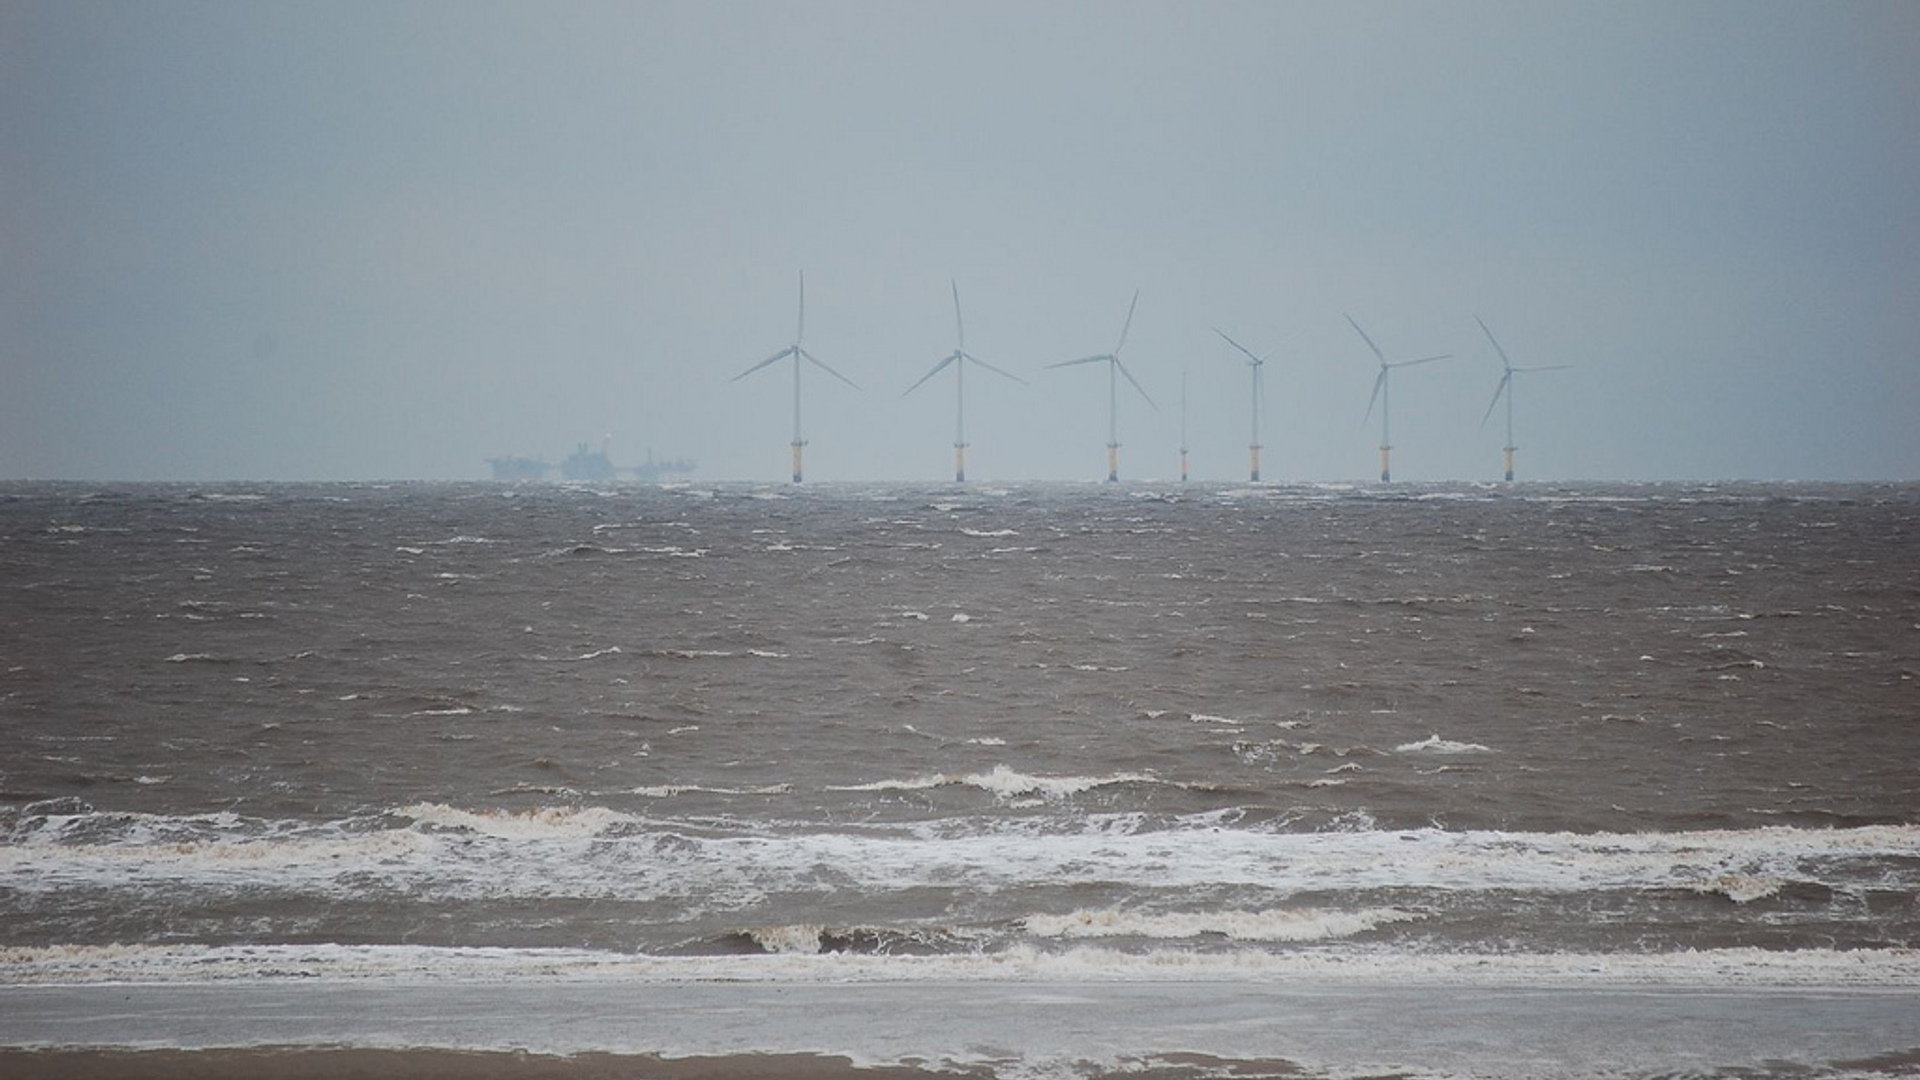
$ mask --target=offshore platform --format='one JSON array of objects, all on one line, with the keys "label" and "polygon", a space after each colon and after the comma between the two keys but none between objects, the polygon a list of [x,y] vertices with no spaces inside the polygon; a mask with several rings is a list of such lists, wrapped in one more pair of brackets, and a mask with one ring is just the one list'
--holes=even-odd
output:
[{"label": "offshore platform", "polygon": [[[600,482],[628,479],[649,482],[689,475],[696,470],[695,463],[687,459],[655,460],[650,449],[645,463],[632,466],[615,466],[609,455],[610,437],[605,437],[596,450],[584,442],[576,444],[576,449],[557,467],[561,480]],[[542,459],[522,457],[497,457],[488,459],[494,481],[543,481],[557,468]]]}]

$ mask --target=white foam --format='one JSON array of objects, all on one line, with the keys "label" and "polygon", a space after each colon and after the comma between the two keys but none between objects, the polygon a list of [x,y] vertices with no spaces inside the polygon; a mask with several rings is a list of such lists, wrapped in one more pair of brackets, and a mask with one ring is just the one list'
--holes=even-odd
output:
[{"label": "white foam", "polygon": [[156,945],[0,947],[0,985],[97,984],[178,984],[305,979],[417,982],[673,984],[693,982],[770,983],[968,982],[1027,983],[1278,982],[1451,986],[1920,987],[1920,949],[1778,951],[1748,948],[1642,954],[1548,953],[1412,953],[1338,945],[1310,950],[1199,952],[1169,947],[1134,953],[1091,944],[1055,951],[1026,947],[991,953],[904,955],[819,951],[818,927],[781,927],[763,931],[772,955],[660,956],[579,949],[441,948],[414,946],[283,945],[233,946]]},{"label": "white foam", "polygon": [[960,775],[936,774],[906,779],[892,779],[857,785],[828,787],[836,791],[909,791],[956,785],[972,786],[988,792],[1003,800],[1030,795],[1053,799],[1065,798],[1104,786],[1137,782],[1160,782],[1147,774],[1123,773],[1097,777],[1069,776],[1036,776],[1018,772],[1003,763],[986,772]]},{"label": "white foam", "polygon": [[[688,793],[699,793],[729,795],[774,795],[788,793],[791,785],[779,784],[755,788],[731,788],[697,785],[663,785],[638,787],[630,790],[631,794],[654,798],[669,798]],[[694,728],[677,730],[698,730]]]},{"label": "white foam", "polygon": [[1111,910],[1082,910],[1063,915],[1030,916],[1023,921],[1026,931],[1037,936],[1067,938],[1130,937],[1173,939],[1220,936],[1239,941],[1293,942],[1346,938],[1389,923],[1425,918],[1425,914],[1401,908],[1373,908],[1354,911],[1334,911],[1306,908],[1157,914]]},{"label": "white foam", "polygon": [[594,836],[613,826],[633,823],[634,818],[600,807],[555,807],[524,810],[469,811],[438,803],[418,803],[399,809],[398,813],[425,824],[461,829],[497,837],[522,840]]},{"label": "white foam", "polygon": [[822,948],[822,937],[826,928],[816,924],[791,925],[756,928],[748,931],[748,936],[763,949],[770,953],[785,954],[818,954]]},{"label": "white foam", "polygon": [[[877,898],[921,888],[982,891],[1151,883],[1156,890],[1247,888],[1282,896],[1350,890],[1417,890],[1426,894],[1510,891],[1546,894],[1668,889],[1720,893],[1746,903],[1801,881],[1845,889],[1866,864],[1891,888],[1913,888],[1920,868],[1920,824],[1823,829],[1792,828],[1635,834],[1383,831],[1357,811],[1332,831],[1306,834],[1232,827],[1213,814],[1156,826],[1140,815],[1084,815],[1070,825],[996,815],[896,828],[733,832],[653,820],[594,806],[481,811],[421,802],[386,815],[323,823],[265,820],[228,813],[187,817],[130,814],[26,813],[0,843],[0,889],[52,905],[67,890],[289,890],[320,897],[390,889],[422,901],[525,897],[666,901],[707,912],[745,909],[770,897],[819,894],[821,867],[833,867],[833,887]],[[1062,799],[1108,784],[1155,781],[1145,776],[1030,776],[1002,765],[985,773],[884,780],[854,790],[909,791],[952,785],[979,787],[1010,807],[1025,799]],[[666,786],[634,792],[661,800],[695,790],[747,796],[786,790]]]},{"label": "white foam", "polygon": [[1783,888],[1784,882],[1773,878],[1751,874],[1737,873],[1727,873],[1695,886],[1696,891],[1723,895],[1736,903],[1743,904],[1775,895]]},{"label": "white foam", "polygon": [[1441,754],[1489,753],[1494,752],[1491,748],[1481,744],[1460,742],[1444,739],[1436,733],[1427,739],[1400,745],[1394,748],[1396,753],[1408,753],[1423,752]]},{"label": "white foam", "polygon": [[968,528],[961,528],[961,533],[968,536],[980,538],[998,538],[1018,536],[1018,532],[1012,529],[980,530]]}]

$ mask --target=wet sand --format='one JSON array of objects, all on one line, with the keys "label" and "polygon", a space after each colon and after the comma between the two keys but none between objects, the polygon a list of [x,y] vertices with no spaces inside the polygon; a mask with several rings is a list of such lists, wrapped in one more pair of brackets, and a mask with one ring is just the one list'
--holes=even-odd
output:
[{"label": "wet sand", "polygon": [[809,1055],[750,1055],[665,1059],[656,1056],[589,1053],[570,1055],[444,1050],[382,1050],[347,1048],[267,1047],[250,1049],[200,1050],[0,1050],[0,1075],[16,1080],[86,1077],[101,1080],[311,1080],[389,1080],[403,1077],[418,1080],[720,1080],[727,1078],[778,1077],[788,1080],[899,1080],[931,1074],[907,1067],[855,1068],[848,1059]]},{"label": "wet sand", "polygon": [[798,1077],[808,1080],[887,1080],[928,1075],[1196,1078],[1200,1076],[1453,1075],[1534,1080],[1673,1073],[1801,1076],[1852,1062],[1886,1062],[1879,1071],[1909,1075],[1920,1060],[1920,987],[1659,988],[1318,986],[1241,983],[1066,984],[407,984],[260,982],[164,986],[126,984],[0,987],[0,1048],[0,1077],[217,1077],[646,1077],[668,1080]]}]

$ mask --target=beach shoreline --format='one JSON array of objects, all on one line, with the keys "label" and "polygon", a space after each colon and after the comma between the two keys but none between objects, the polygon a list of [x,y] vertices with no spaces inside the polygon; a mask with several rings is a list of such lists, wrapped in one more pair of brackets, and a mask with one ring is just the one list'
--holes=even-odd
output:
[{"label": "beach shoreline", "polygon": [[570,983],[469,985],[279,982],[263,984],[7,986],[0,993],[0,1073],[12,1077],[91,1076],[498,1077],[797,1077],[819,1080],[925,1075],[1020,1076],[1388,1075],[1409,1070],[1497,1078],[1587,1077],[1673,1070],[1833,1069],[1837,1063],[1875,1061],[1896,1074],[1920,1067],[1920,987],[1609,988],[1336,986],[1200,983],[1109,984],[655,984]]}]

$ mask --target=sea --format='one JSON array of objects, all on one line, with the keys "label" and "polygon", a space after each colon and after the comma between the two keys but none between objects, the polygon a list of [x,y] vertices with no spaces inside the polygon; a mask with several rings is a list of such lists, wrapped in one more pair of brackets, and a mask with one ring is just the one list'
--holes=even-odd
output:
[{"label": "sea", "polygon": [[[1256,1059],[1288,1075],[1866,1077],[1920,1074],[1920,484],[890,484],[0,484],[0,1046],[411,1045],[716,1056],[784,1053],[991,1077],[1089,1077],[1206,1060],[1223,1076]],[[247,1010],[292,994],[307,1005],[268,1016]]]}]

